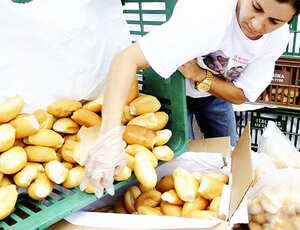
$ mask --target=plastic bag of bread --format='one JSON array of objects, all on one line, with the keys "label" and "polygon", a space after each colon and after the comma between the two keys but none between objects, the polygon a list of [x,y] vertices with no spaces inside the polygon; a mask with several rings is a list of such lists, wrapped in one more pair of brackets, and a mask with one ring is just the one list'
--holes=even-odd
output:
[{"label": "plastic bag of bread", "polygon": [[276,170],[276,168],[272,160],[269,155],[264,154],[266,153],[261,153],[253,152],[252,150],[251,156],[253,168],[253,186],[267,173],[272,172],[270,171]]},{"label": "plastic bag of bread", "polygon": [[286,230],[296,230],[300,229],[299,219],[300,215],[300,182],[298,178],[300,177],[300,169],[277,169],[265,175],[253,188],[248,194],[248,210],[250,217],[250,223],[249,225],[250,229],[263,229]]},{"label": "plastic bag of bread", "polygon": [[285,135],[279,129],[273,121],[269,121],[267,126],[264,131],[260,142],[258,148],[258,152],[262,152],[270,156],[276,168],[300,168],[300,154],[299,152]]}]

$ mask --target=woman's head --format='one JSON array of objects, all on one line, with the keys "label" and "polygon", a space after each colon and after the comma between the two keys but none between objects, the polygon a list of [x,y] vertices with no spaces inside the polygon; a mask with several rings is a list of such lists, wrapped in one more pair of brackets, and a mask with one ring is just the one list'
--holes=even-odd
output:
[{"label": "woman's head", "polygon": [[254,40],[259,38],[264,34],[272,32],[291,20],[295,14],[297,14],[300,10],[300,0],[238,0],[237,13],[237,18],[240,26],[245,35],[249,38]]}]

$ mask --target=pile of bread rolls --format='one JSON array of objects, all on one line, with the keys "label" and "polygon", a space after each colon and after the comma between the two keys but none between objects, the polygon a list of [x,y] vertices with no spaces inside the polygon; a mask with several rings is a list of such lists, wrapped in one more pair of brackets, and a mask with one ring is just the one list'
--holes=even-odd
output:
[{"label": "pile of bread rolls", "polygon": [[286,87],[274,86],[271,90],[267,91],[270,93],[266,94],[266,95],[264,99],[267,102],[279,102],[285,104],[294,104],[299,96],[299,88],[292,88]]},{"label": "pile of bread rolls", "polygon": [[[0,221],[13,212],[18,196],[17,188],[26,188],[29,196],[35,200],[42,200],[49,196],[56,184],[69,189],[79,186],[86,170],[75,161],[74,156],[80,155],[81,147],[80,139],[77,134],[80,129],[87,127],[101,126],[101,112],[103,101],[103,95],[101,95],[93,101],[78,101],[70,99],[64,99],[56,100],[47,107],[47,111],[40,109],[31,114],[22,113],[24,103],[23,98],[19,96],[11,97],[0,105]],[[134,171],[141,184],[148,187],[155,187],[157,180],[155,169],[159,160],[166,161],[173,159],[174,153],[166,144],[172,136],[171,130],[164,129],[169,118],[167,113],[158,111],[162,106],[156,97],[149,95],[139,95],[138,88],[138,81],[136,80],[132,87],[124,110],[122,122],[126,127],[123,138],[126,143],[127,167],[115,177],[115,181],[120,181],[128,179]],[[89,185],[85,192],[93,193],[94,189]]]},{"label": "pile of bread rolls", "polygon": [[114,205],[101,208],[95,211],[106,212],[136,214],[150,215],[169,216],[208,219],[218,217],[219,208],[223,186],[228,183],[228,176],[220,173],[210,173],[201,175],[197,172],[190,172],[180,167],[176,167],[171,175],[167,175],[162,177],[155,187],[147,187],[142,184],[129,187],[126,191],[124,195],[118,197]]},{"label": "pile of bread rolls", "polygon": [[296,196],[295,198],[292,197],[292,193],[283,187],[282,189],[267,190],[261,193],[259,196],[252,200],[248,201],[248,208],[250,219],[249,226],[250,230],[300,230],[300,188],[294,188]]}]

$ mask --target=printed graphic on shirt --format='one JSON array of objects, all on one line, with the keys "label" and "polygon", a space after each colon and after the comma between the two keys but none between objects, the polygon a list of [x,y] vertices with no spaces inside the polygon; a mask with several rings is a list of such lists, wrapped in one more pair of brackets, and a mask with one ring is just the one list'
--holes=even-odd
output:
[{"label": "printed graphic on shirt", "polygon": [[[249,59],[240,57],[236,55],[232,57],[225,55],[223,51],[219,50],[216,51],[207,55],[202,56],[201,58],[205,67],[209,69],[212,73],[229,81],[232,81],[237,80],[240,75],[244,70],[248,64],[249,63]],[[201,67],[201,61],[199,64],[199,60],[198,58],[198,63]]]}]

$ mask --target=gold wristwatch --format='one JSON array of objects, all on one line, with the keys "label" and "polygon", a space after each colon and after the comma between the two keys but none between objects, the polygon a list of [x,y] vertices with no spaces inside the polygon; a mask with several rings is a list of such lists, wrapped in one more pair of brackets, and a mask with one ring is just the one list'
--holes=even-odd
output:
[{"label": "gold wristwatch", "polygon": [[196,86],[195,87],[198,91],[202,92],[206,92],[210,90],[212,82],[213,75],[210,71],[206,70],[206,77],[203,81],[199,82],[196,82]]}]

